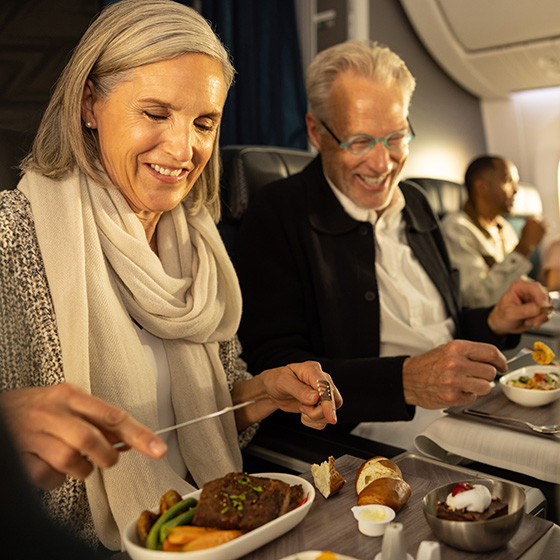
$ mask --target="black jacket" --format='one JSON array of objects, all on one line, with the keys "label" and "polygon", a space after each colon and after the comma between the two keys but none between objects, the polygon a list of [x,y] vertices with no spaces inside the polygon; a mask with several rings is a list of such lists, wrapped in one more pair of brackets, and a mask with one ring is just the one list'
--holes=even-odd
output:
[{"label": "black jacket", "polygon": [[[402,364],[406,356],[379,358],[380,331],[378,286],[372,259],[376,251],[370,223],[356,221],[346,213],[332,192],[322,172],[321,161],[318,157],[300,173],[265,187],[256,195],[245,216],[237,238],[234,261],[240,278],[244,302],[240,336],[250,371],[257,373],[264,369],[311,359],[319,361],[325,371],[332,375],[346,402],[339,412],[339,422],[353,424],[363,421],[405,420],[413,417],[414,409],[404,403],[402,383]],[[400,185],[407,204],[403,210],[408,241],[416,256],[434,282],[456,326],[456,337],[493,343],[501,346],[514,344],[518,336],[509,341],[492,333],[487,325],[488,309],[463,310],[460,306],[458,272],[452,269],[437,221],[425,197],[416,187],[404,183]]]}]

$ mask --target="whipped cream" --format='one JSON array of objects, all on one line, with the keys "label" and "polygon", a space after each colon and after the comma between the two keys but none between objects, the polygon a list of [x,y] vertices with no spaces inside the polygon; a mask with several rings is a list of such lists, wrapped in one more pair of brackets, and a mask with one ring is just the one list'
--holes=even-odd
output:
[{"label": "whipped cream", "polygon": [[483,485],[475,484],[472,489],[458,493],[453,497],[451,492],[447,497],[446,503],[450,509],[454,510],[459,509],[466,509],[467,511],[481,513],[487,509],[491,503],[492,497],[487,487]]}]

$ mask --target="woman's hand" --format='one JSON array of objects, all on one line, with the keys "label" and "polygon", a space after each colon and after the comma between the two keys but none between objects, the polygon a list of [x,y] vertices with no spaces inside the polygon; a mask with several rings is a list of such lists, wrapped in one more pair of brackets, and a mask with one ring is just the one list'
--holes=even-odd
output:
[{"label": "woman's hand", "polygon": [[[85,479],[96,465],[105,469],[117,463],[120,451],[133,448],[152,458],[161,458],[167,451],[165,443],[150,430],[138,422],[122,409],[117,408],[69,383],[63,383],[55,386],[17,389],[0,394],[0,407],[12,436],[21,454],[21,459],[33,483],[43,489],[52,489],[62,484],[67,474],[78,479]],[[120,440],[128,445],[118,450],[112,445]]]},{"label": "woman's hand", "polygon": [[[342,406],[343,400],[330,375],[322,371],[320,364],[312,361],[301,363],[294,363],[284,367],[267,370],[249,380],[240,381],[234,384],[232,398],[234,404],[254,400],[255,404],[236,411],[237,428],[241,431],[253,423],[266,417],[276,410],[280,409],[287,412],[300,413],[303,424],[318,429],[323,429],[327,423],[335,424],[337,420],[336,409]],[[318,388],[317,381],[326,381],[330,388],[330,400],[325,399],[329,396],[324,393],[322,400]]]}]

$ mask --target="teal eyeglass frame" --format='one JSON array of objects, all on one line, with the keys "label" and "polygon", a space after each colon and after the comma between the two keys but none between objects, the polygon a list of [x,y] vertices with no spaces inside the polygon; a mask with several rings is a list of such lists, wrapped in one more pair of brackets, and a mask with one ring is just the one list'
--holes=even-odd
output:
[{"label": "teal eyeglass frame", "polygon": [[[409,128],[405,130],[395,131],[390,133],[385,137],[375,138],[366,134],[361,134],[353,136],[345,142],[341,142],[331,129],[321,119],[320,122],[342,149],[346,149],[353,155],[359,156],[368,153],[378,142],[382,142],[385,147],[388,151],[395,152],[403,150],[410,142],[416,138],[413,128],[408,118],[407,121]],[[357,139],[363,139],[365,138],[369,139],[369,145],[365,150],[358,152],[352,151],[350,148],[350,144]],[[404,135],[406,139],[406,144],[399,148],[391,148],[388,143],[388,142],[393,135]]]}]

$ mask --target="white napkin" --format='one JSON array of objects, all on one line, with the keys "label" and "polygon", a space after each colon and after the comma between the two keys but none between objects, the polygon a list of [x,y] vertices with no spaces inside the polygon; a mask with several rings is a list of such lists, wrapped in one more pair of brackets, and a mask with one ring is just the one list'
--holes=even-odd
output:
[{"label": "white napkin", "polygon": [[560,438],[539,436],[485,423],[446,416],[435,421],[415,437],[414,443],[418,451],[433,458],[457,465],[464,458],[513,471],[520,472],[544,481],[560,484]]}]

